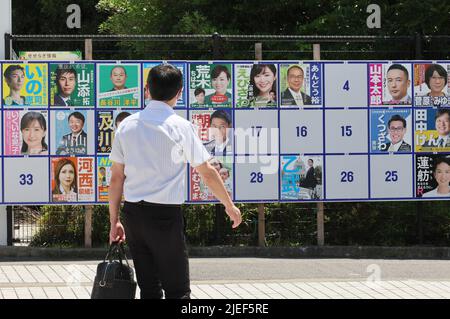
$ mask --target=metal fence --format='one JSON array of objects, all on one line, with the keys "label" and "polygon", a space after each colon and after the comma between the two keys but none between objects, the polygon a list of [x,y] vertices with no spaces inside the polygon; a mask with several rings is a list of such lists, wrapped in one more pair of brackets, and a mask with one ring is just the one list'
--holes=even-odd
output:
[{"label": "metal fence", "polygon": [[13,56],[12,52],[41,50],[48,51],[59,51],[84,50],[87,43],[92,43],[92,55],[94,59],[122,60],[126,59],[137,60],[175,60],[216,59],[255,60],[255,44],[261,44],[263,60],[309,60],[313,58],[313,45],[320,45],[320,56],[322,60],[383,59],[391,60],[426,59],[450,59],[449,47],[450,43],[450,35],[434,36],[422,35],[398,36],[310,36],[292,35],[288,36],[260,35],[223,35],[216,33],[211,35],[15,35],[5,34],[5,52],[8,60]]}]

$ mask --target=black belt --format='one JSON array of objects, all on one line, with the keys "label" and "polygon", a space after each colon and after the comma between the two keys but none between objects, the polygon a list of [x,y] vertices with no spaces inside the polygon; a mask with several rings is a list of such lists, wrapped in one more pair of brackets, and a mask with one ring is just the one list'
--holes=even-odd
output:
[{"label": "black belt", "polygon": [[125,201],[125,203],[127,203],[140,206],[152,206],[156,207],[157,206],[162,207],[160,206],[167,207],[181,207],[181,204],[169,204],[155,203],[149,202],[142,200],[138,202],[131,202]]}]

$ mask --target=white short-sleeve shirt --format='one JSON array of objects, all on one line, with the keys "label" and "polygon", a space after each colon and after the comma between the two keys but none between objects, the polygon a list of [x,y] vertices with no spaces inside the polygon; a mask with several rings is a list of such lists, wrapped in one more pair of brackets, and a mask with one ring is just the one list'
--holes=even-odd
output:
[{"label": "white short-sleeve shirt", "polygon": [[180,204],[184,202],[186,172],[187,162],[195,167],[207,161],[211,156],[207,151],[199,138],[193,125],[175,113],[172,107],[160,101],[150,101],[145,109],[129,116],[122,121],[116,131],[111,153],[109,158],[114,162],[124,164],[125,177],[124,188],[124,197],[126,201],[135,202],[144,201],[163,204]]}]

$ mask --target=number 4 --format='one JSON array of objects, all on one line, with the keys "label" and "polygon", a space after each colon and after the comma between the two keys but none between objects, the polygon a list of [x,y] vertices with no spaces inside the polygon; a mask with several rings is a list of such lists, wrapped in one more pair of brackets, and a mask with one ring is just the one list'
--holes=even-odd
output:
[{"label": "number 4", "polygon": [[344,85],[343,88],[343,90],[349,91],[350,87],[349,89],[349,81],[347,80]]}]

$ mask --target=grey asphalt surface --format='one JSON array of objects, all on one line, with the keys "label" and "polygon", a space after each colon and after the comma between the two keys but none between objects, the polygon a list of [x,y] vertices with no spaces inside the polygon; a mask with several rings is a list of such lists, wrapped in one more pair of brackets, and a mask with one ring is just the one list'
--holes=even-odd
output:
[{"label": "grey asphalt surface", "polygon": [[[279,259],[257,258],[190,258],[190,265],[191,281],[195,283],[208,282],[213,283],[250,281],[255,282],[260,281],[264,282],[273,281],[364,281],[375,277],[380,280],[425,280],[450,281],[450,260],[394,260],[372,259]],[[0,265],[13,265],[58,264],[96,264],[101,261],[62,261],[58,262],[54,261],[49,262],[43,261],[35,262],[31,261],[21,262],[0,262]]]}]

